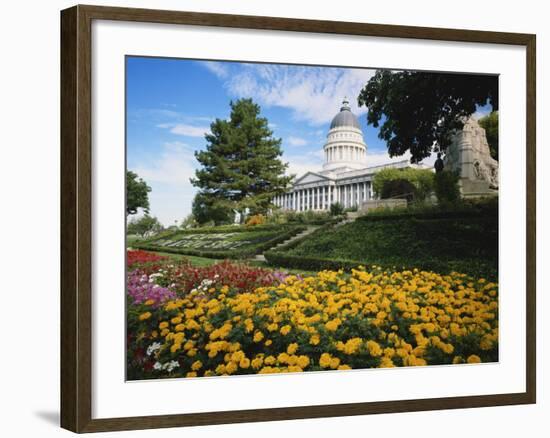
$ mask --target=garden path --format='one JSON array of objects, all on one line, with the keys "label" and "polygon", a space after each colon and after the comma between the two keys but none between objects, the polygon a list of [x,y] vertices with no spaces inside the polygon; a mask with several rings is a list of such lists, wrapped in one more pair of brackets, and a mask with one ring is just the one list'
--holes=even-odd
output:
[{"label": "garden path", "polygon": [[[278,244],[268,250],[272,250],[286,245],[292,242],[312,233],[317,229],[320,227],[318,226],[308,226],[307,229],[284,241]],[[252,260],[265,262],[266,260],[265,256],[262,254],[257,254]]]}]

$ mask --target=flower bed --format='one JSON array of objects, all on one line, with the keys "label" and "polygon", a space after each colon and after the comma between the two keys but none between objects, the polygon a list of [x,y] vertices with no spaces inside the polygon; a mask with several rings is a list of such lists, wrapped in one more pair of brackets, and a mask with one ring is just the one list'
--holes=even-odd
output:
[{"label": "flower bed", "polygon": [[273,285],[244,290],[228,284],[222,266],[218,279],[204,288],[196,287],[187,294],[158,306],[152,300],[130,305],[128,311],[128,379],[136,379],[290,372],[363,368],[489,362],[498,360],[498,284],[456,273],[442,275],[418,270],[390,273],[377,270],[370,272],[360,269],[348,274],[338,271],[323,271],[313,277],[301,278],[293,276],[282,278]]},{"label": "flower bed", "polygon": [[295,235],[304,230],[304,226],[257,226],[244,231],[241,229],[230,232],[220,228],[220,232],[214,232],[211,228],[203,233],[196,230],[177,233],[134,244],[136,248],[181,254],[215,258],[228,258],[235,259],[246,258],[262,252]]},{"label": "flower bed", "polygon": [[127,250],[127,264],[128,268],[132,268],[138,265],[143,265],[150,264],[167,260],[169,257],[162,256],[149,252],[142,250]]}]

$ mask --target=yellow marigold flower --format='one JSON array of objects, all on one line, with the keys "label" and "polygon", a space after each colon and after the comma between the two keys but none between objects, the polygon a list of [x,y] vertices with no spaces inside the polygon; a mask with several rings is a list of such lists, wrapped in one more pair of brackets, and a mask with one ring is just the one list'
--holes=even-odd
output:
[{"label": "yellow marigold flower", "polygon": [[159,324],[159,329],[163,330],[164,329],[165,329],[169,327],[169,323],[165,321],[164,321]]},{"label": "yellow marigold flower", "polygon": [[215,370],[216,374],[221,375],[225,374],[226,372],[226,366],[223,364],[221,364],[217,366]]},{"label": "yellow marigold flower", "polygon": [[262,367],[263,363],[263,359],[261,357],[257,357],[251,361],[252,368],[256,370]]},{"label": "yellow marigold flower", "polygon": [[285,364],[288,363],[289,357],[287,353],[283,352],[284,353],[280,353],[277,357],[278,362]]},{"label": "yellow marigold flower", "polygon": [[177,343],[176,343],[172,345],[170,349],[171,352],[174,353],[180,349],[181,348],[181,344]]},{"label": "yellow marigold flower", "polygon": [[197,377],[197,373],[193,371],[189,372],[187,372],[186,377]]},{"label": "yellow marigold flower", "polygon": [[254,335],[253,340],[255,342],[261,342],[264,337],[263,333],[260,331],[256,331]]},{"label": "yellow marigold flower", "polygon": [[187,321],[185,325],[187,329],[192,330],[200,330],[201,328],[200,326],[195,320],[191,319]]},{"label": "yellow marigold flower", "polygon": [[471,364],[476,363],[481,363],[481,360],[479,356],[475,355],[470,355],[467,359],[467,363]]},{"label": "yellow marigold flower", "polygon": [[170,334],[170,330],[166,329],[163,329],[160,334],[161,334],[161,336],[165,337]]},{"label": "yellow marigold flower", "polygon": [[339,365],[337,369],[340,370],[350,370],[352,369],[351,366],[350,366],[346,364],[341,364],[343,365]]},{"label": "yellow marigold flower", "polygon": [[139,315],[139,320],[141,321],[149,319],[152,315],[151,312],[146,312]]},{"label": "yellow marigold flower", "polygon": [[203,365],[201,361],[199,360],[196,361],[192,363],[191,368],[193,371],[196,371],[202,368]]},{"label": "yellow marigold flower", "polygon": [[270,346],[272,344],[272,340],[270,339],[269,339],[265,341],[265,345],[268,346]]},{"label": "yellow marigold flower", "polygon": [[215,373],[214,372],[210,370],[206,370],[203,375],[206,377],[210,377],[215,375]]},{"label": "yellow marigold flower", "polygon": [[335,369],[337,369],[339,367],[340,363],[340,359],[335,357],[332,357],[330,361],[330,368]]},{"label": "yellow marigold flower", "polygon": [[230,362],[226,365],[225,369],[227,374],[232,374],[238,370],[238,366],[234,362]]},{"label": "yellow marigold flower", "polygon": [[243,351],[239,350],[240,351],[235,351],[231,356],[231,360],[235,362],[238,362],[245,357],[245,353]]},{"label": "yellow marigold flower", "polygon": [[176,332],[180,332],[185,330],[185,324],[179,323],[181,324],[177,324],[174,329]]},{"label": "yellow marigold flower", "polygon": [[276,362],[276,358],[273,356],[269,355],[264,359],[264,363],[267,365],[272,365]]},{"label": "yellow marigold flower", "polygon": [[304,369],[310,364],[310,360],[308,356],[304,355],[300,355],[297,359],[297,365]]},{"label": "yellow marigold flower", "polygon": [[171,323],[175,325],[180,324],[182,322],[182,318],[180,317],[175,317],[171,319]]},{"label": "yellow marigold flower", "polygon": [[460,356],[455,356],[453,359],[452,363],[455,364],[459,364],[464,362],[464,359]]},{"label": "yellow marigold flower", "polygon": [[330,331],[336,331],[341,323],[341,320],[338,318],[334,318],[336,319],[331,320],[326,323],[325,324],[325,328]]},{"label": "yellow marigold flower", "polygon": [[486,335],[482,337],[482,338],[479,345],[482,350],[489,350],[492,348],[493,344],[492,340],[491,340],[490,336]]},{"label": "yellow marigold flower", "polygon": [[252,332],[254,328],[254,325],[252,319],[249,318],[244,321],[245,328],[245,332],[248,333]]},{"label": "yellow marigold flower", "polygon": [[153,338],[157,338],[158,336],[158,332],[155,330],[154,329],[151,333],[151,337]]},{"label": "yellow marigold flower", "polygon": [[143,303],[146,305],[153,305],[155,302],[155,300],[151,299],[149,299]]},{"label": "yellow marigold flower", "polygon": [[367,348],[368,349],[371,356],[376,357],[381,356],[383,352],[380,346],[377,342],[372,340],[368,340],[366,344]]},{"label": "yellow marigold flower", "polygon": [[278,324],[274,323],[272,323],[267,326],[267,330],[271,332],[276,331],[278,328]]},{"label": "yellow marigold flower", "polygon": [[250,360],[248,358],[244,357],[239,361],[239,366],[244,369],[245,369],[249,368],[250,364]]},{"label": "yellow marigold flower", "polygon": [[322,353],[319,360],[319,365],[324,368],[329,368],[330,366],[332,357],[331,356],[329,353]]},{"label": "yellow marigold flower", "polygon": [[320,338],[318,334],[315,334],[311,336],[309,342],[312,345],[318,345],[320,342]]},{"label": "yellow marigold flower", "polygon": [[285,325],[280,329],[280,333],[284,336],[286,336],[291,330],[291,326],[289,325]]},{"label": "yellow marigold flower", "polygon": [[296,343],[292,343],[288,345],[287,349],[287,353],[292,355],[296,353],[298,349],[298,344]]},{"label": "yellow marigold flower", "polygon": [[383,357],[382,357],[380,361],[379,368],[389,368],[396,367],[391,359],[391,358],[385,356]]}]

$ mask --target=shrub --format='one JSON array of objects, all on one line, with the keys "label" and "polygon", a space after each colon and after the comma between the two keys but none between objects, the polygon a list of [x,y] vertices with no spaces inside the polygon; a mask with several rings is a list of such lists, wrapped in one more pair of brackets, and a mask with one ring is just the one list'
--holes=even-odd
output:
[{"label": "shrub", "polygon": [[414,184],[408,180],[404,179],[393,179],[384,181],[383,186],[381,192],[381,199],[387,199],[396,198],[405,199],[409,202],[412,202],[417,196],[417,190]]},{"label": "shrub", "polygon": [[415,195],[420,201],[425,199],[434,191],[434,173],[428,169],[422,169],[406,168],[402,169],[390,168],[385,168],[376,173],[373,180],[373,188],[376,195],[381,197],[384,185],[386,181],[399,180],[406,180],[415,186]]},{"label": "shrub", "polygon": [[460,201],[459,177],[457,173],[443,170],[435,175],[435,191],[438,202],[441,206],[451,206]]},{"label": "shrub", "polygon": [[344,212],[344,207],[338,202],[334,203],[333,202],[330,206],[330,215],[334,217],[335,216],[339,216],[343,214]]},{"label": "shrub", "polygon": [[257,214],[252,216],[251,216],[247,219],[246,224],[246,226],[250,227],[259,225],[263,225],[266,221],[265,217],[261,214]]}]

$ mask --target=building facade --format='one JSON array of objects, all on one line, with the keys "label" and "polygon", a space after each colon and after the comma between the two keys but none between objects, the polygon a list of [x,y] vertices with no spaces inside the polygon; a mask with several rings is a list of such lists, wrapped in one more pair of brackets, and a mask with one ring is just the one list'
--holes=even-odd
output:
[{"label": "building facade", "polygon": [[344,99],[339,113],[333,118],[327,136],[327,140],[323,148],[325,162],[320,172],[308,172],[295,180],[287,192],[274,198],[275,205],[284,210],[304,211],[309,210],[328,210],[333,203],[340,203],[344,208],[361,207],[364,203],[375,199],[372,184],[374,176],[379,170],[390,167],[394,168],[417,167],[423,166],[410,164],[408,160],[399,161],[377,166],[368,167],[367,145],[364,140],[358,119],[351,111],[348,100]]}]

